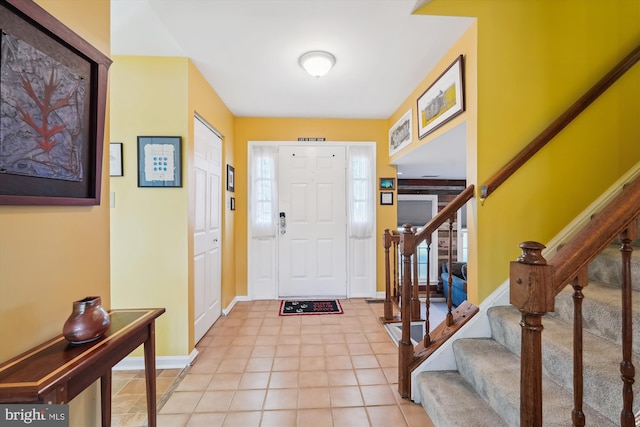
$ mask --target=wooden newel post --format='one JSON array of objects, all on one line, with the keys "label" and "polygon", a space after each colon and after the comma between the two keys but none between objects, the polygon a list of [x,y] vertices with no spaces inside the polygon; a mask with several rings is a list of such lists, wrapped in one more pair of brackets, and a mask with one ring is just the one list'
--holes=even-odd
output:
[{"label": "wooden newel post", "polygon": [[384,265],[385,269],[385,291],[384,312],[384,316],[385,320],[389,321],[393,319],[393,306],[391,298],[391,286],[390,267],[390,263],[389,250],[392,244],[392,237],[388,229],[384,229],[383,244],[385,255]]},{"label": "wooden newel post", "polygon": [[528,241],[520,244],[522,253],[516,262],[510,262],[510,302],[520,310],[522,317],[520,324],[522,328],[521,351],[520,418],[520,425],[530,427],[542,427],[542,333],[543,327],[541,318],[546,313],[554,310],[553,266],[547,264],[541,253],[545,246],[537,242]]},{"label": "wooden newel post", "polygon": [[403,398],[409,398],[410,392],[410,379],[409,366],[413,360],[414,352],[414,348],[411,339],[410,331],[411,325],[411,260],[415,247],[415,237],[410,224],[403,224],[404,230],[400,236],[400,251],[402,255],[403,276],[402,281],[401,309],[402,331],[402,337],[399,343],[398,389],[400,394]]}]

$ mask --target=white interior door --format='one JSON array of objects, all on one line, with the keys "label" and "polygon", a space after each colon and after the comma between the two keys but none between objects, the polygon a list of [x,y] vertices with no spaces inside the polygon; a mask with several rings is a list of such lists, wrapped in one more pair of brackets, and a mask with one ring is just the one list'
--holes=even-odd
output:
[{"label": "white interior door", "polygon": [[279,211],[281,222],[279,237],[279,280],[278,289],[281,297],[347,296],[346,253],[345,151],[344,146],[280,146],[278,155],[279,185]]},{"label": "white interior door", "polygon": [[221,255],[220,251],[221,237],[221,176],[222,166],[221,155],[222,141],[218,135],[196,117],[194,123],[195,200],[194,239],[194,330],[195,343],[200,340],[221,314]]}]

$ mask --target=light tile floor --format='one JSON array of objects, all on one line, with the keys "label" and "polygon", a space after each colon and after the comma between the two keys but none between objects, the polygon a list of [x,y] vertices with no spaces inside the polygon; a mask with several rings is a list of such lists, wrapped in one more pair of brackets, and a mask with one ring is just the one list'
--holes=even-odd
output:
[{"label": "light tile floor", "polygon": [[[397,348],[379,320],[383,310],[383,303],[369,303],[363,299],[341,299],[344,315],[312,315],[284,317],[278,315],[280,301],[238,302],[229,315],[221,317],[197,346],[200,355],[192,366],[182,371],[159,371],[158,376],[158,425],[165,427],[208,427],[297,426],[304,427],[413,426],[428,427],[433,425],[422,407],[400,397],[397,391]],[[114,372],[113,427],[146,426],[144,372]]]}]

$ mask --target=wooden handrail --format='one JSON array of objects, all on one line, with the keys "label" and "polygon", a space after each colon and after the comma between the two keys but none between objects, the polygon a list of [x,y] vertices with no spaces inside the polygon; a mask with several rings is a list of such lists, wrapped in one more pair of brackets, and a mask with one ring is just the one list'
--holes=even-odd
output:
[{"label": "wooden handrail", "polygon": [[549,264],[554,266],[554,274],[553,281],[555,285],[555,296],[571,281],[615,238],[635,219],[640,217],[640,177],[625,187],[619,195],[604,209],[591,220],[570,242],[565,245],[550,259]]},{"label": "wooden handrail", "polygon": [[445,222],[467,203],[474,195],[474,185],[470,184],[448,204],[435,216],[430,220],[420,232],[416,234],[416,246],[423,242]]},{"label": "wooden handrail", "polygon": [[615,82],[640,60],[640,46],[638,46],[626,57],[620,62],[588,91],[536,137],[519,153],[482,186],[481,191],[481,198],[485,199],[491,194],[523,165],[590,105]]}]

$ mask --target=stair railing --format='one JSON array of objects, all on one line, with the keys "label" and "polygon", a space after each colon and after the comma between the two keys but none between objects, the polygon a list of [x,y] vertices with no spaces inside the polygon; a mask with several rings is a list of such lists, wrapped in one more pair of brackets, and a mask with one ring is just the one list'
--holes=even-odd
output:
[{"label": "stair railing", "polygon": [[631,241],[638,237],[637,219],[640,215],[640,176],[631,183],[604,209],[593,218],[571,241],[561,247],[548,262],[540,254],[545,245],[535,242],[525,242],[521,244],[522,254],[517,261],[511,263],[510,276],[510,302],[520,310],[522,315],[521,372],[520,426],[542,426],[542,315],[554,310],[554,299],[567,284],[574,287],[574,407],[571,417],[574,426],[584,426],[586,422],[582,409],[583,379],[582,302],[584,296],[581,291],[588,283],[587,269],[590,262],[617,237],[621,239],[622,279],[621,309],[622,313],[622,359],[620,366],[623,399],[621,414],[621,427],[635,427],[635,417],[633,413],[633,387],[635,370],[632,360],[632,330]]},{"label": "stair railing", "polygon": [[[402,325],[402,336],[399,342],[398,390],[402,397],[408,398],[410,391],[410,373],[419,361],[423,360],[439,346],[465,322],[471,318],[477,312],[477,308],[469,304],[465,304],[457,309],[458,317],[452,313],[452,276],[450,267],[447,306],[447,313],[444,325],[440,325],[436,340],[433,336],[429,320],[430,310],[430,297],[427,284],[425,324],[425,337],[415,348],[411,340],[411,321],[420,318],[420,302],[418,298],[417,253],[418,246],[423,242],[427,241],[430,247],[431,235],[442,226],[445,222],[449,221],[449,243],[448,253],[449,265],[452,266],[453,241],[453,226],[458,210],[462,209],[474,195],[475,186],[470,185],[445,207],[424,226],[420,233],[408,224],[404,225],[404,230],[399,235],[399,250],[401,255],[400,314]],[[385,255],[385,271],[387,296],[391,290],[389,260],[389,250],[393,239],[391,234],[385,229],[384,239]],[[392,309],[388,296],[385,300],[385,317],[393,318],[392,313],[388,313],[387,308]]]}]

